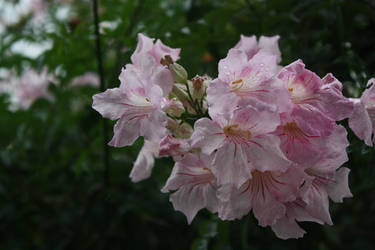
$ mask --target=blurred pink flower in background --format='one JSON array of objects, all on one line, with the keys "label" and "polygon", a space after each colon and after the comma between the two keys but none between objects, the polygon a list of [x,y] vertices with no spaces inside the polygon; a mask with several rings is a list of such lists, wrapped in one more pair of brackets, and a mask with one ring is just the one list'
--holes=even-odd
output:
[{"label": "blurred pink flower in background", "polygon": [[44,98],[52,102],[54,99],[53,95],[48,91],[48,87],[51,82],[55,81],[55,79],[48,71],[45,66],[42,71],[38,72],[33,69],[29,69],[23,72],[23,74],[19,77],[8,76],[10,77],[1,83],[3,86],[1,91],[10,95],[11,106],[10,107],[11,110],[24,109],[28,109],[34,101],[40,98]]},{"label": "blurred pink flower in background", "polygon": [[71,82],[71,86],[86,86],[99,87],[100,83],[100,81],[99,77],[96,73],[90,72],[88,72],[80,76],[73,78]]}]

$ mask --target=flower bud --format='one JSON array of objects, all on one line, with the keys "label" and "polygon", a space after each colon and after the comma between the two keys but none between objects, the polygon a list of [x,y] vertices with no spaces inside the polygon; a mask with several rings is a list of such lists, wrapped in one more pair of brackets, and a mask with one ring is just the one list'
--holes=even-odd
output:
[{"label": "flower bud", "polygon": [[192,95],[193,99],[199,99],[203,98],[204,95],[206,90],[206,86],[204,83],[206,79],[206,77],[202,77],[202,76],[197,75],[192,79],[191,83],[192,89]]},{"label": "flower bud", "polygon": [[159,156],[171,156],[176,160],[181,159],[181,155],[185,154],[186,153],[190,150],[190,146],[187,139],[175,138],[170,135],[165,136],[160,142],[159,147]]},{"label": "flower bud", "polygon": [[181,124],[179,124],[179,126],[175,129],[174,134],[176,138],[182,138],[189,139],[193,132],[193,129],[191,125],[185,122]]},{"label": "flower bud", "polygon": [[183,122],[182,124],[180,120],[171,119],[173,118],[168,118],[166,128],[177,138],[183,138],[187,139],[190,138],[191,134],[193,133],[193,129],[191,125],[187,123]]},{"label": "flower bud", "polygon": [[170,99],[164,98],[161,105],[162,110],[168,114],[175,117],[180,117],[185,111],[185,109],[182,103],[175,98]]},{"label": "flower bud", "polygon": [[186,102],[184,101],[188,100],[188,96],[186,88],[186,86],[182,84],[175,84],[172,89],[172,95],[176,96],[178,100],[182,101],[180,102]]},{"label": "flower bud", "polygon": [[169,64],[169,66],[168,67],[172,74],[175,82],[178,83],[186,83],[188,75],[186,70],[180,65],[176,63],[172,63],[174,64]]}]

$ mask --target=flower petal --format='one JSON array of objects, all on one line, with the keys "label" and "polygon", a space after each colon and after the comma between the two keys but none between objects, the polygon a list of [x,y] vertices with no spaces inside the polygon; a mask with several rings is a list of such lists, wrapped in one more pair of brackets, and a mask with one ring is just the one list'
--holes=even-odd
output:
[{"label": "flower petal", "polygon": [[275,232],[276,236],[282,239],[288,239],[292,238],[296,239],[298,238],[302,238],[303,236],[306,232],[298,225],[294,219],[290,219],[286,217],[284,217],[279,219],[276,223],[271,226],[272,230]]},{"label": "flower petal", "polygon": [[348,198],[353,196],[349,188],[348,181],[348,177],[350,170],[350,169],[343,167],[336,171],[335,176],[335,182],[333,182],[327,183],[327,191],[330,198],[335,202],[343,202],[343,198]]},{"label": "flower petal", "polygon": [[121,117],[116,123],[114,127],[114,135],[112,139],[108,144],[108,145],[116,147],[121,147],[125,146],[132,145],[134,142],[139,136],[139,120],[133,120],[129,121],[126,117]]},{"label": "flower petal", "polygon": [[93,101],[92,108],[99,112],[103,117],[113,120],[119,119],[126,111],[126,107],[123,104],[123,102],[126,97],[125,93],[122,92],[121,89],[117,88],[112,88],[114,89],[108,89],[104,92],[97,94],[93,96]]},{"label": "flower petal", "polygon": [[216,149],[220,147],[225,139],[225,137],[223,134],[223,130],[219,127],[217,123],[207,118],[202,118],[195,122],[194,127],[194,131],[191,137],[191,143],[192,147],[200,147],[205,154],[209,155]]},{"label": "flower petal", "polygon": [[153,170],[155,160],[154,158],[155,156],[158,152],[158,147],[159,149],[158,143],[153,142],[145,140],[142,148],[138,155],[131,172],[130,177],[133,182],[138,182],[145,179],[149,178],[151,174],[152,168]]}]

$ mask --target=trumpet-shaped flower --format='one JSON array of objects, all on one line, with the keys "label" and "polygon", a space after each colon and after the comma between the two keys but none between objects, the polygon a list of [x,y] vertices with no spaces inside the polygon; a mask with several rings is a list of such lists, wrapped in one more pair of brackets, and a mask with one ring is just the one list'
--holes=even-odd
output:
[{"label": "trumpet-shaped flower", "polygon": [[186,154],[181,160],[176,162],[171,175],[167,181],[166,185],[163,187],[162,192],[166,192],[176,190],[170,197],[170,200],[176,210],[183,212],[186,215],[189,225],[199,210],[203,208],[206,208],[212,212],[217,212],[218,206],[218,201],[216,195],[217,184],[216,183],[215,177],[211,170],[211,164],[207,157],[201,154],[200,158],[193,154]]},{"label": "trumpet-shaped flower", "polygon": [[336,153],[337,151],[345,153],[346,139],[346,131],[332,121],[330,125],[331,134],[327,136],[312,133],[313,129],[310,129],[310,124],[308,119],[305,119],[305,112],[300,109],[295,109],[288,113],[283,113],[281,116],[281,124],[275,132],[280,138],[282,150],[288,159],[298,164],[302,167],[308,167],[324,158],[330,158],[334,159],[337,157]]},{"label": "trumpet-shaped flower", "polygon": [[118,88],[109,89],[102,93],[94,95],[92,107],[105,117],[114,120],[119,119],[115,125],[114,130],[114,136],[108,145],[119,147],[130,145],[141,135],[147,140],[157,141],[167,134],[165,128],[167,117],[165,113],[161,111],[160,103],[164,93],[156,82],[149,82],[149,79],[142,78],[142,75],[133,67],[128,67],[122,71],[120,76],[121,86]]},{"label": "trumpet-shaped flower", "polygon": [[261,172],[257,170],[252,172],[252,178],[246,181],[241,187],[237,188],[232,185],[225,185],[220,188],[218,192],[218,196],[221,202],[219,209],[219,218],[231,220],[240,218],[247,214],[252,209],[255,216],[258,219],[259,225],[264,226],[275,224],[277,220],[283,217],[286,211],[284,203],[293,201],[298,197],[300,184],[302,184],[306,175],[303,170],[291,166],[285,171],[269,171]]},{"label": "trumpet-shaped flower", "polygon": [[349,145],[346,136],[345,128],[341,126],[336,126],[334,131],[330,136],[330,144],[334,150],[321,155],[321,160],[305,170],[306,175],[304,185],[301,186],[298,198],[294,201],[288,202],[284,204],[286,208],[285,214],[271,227],[277,236],[283,239],[292,238],[297,238],[302,237],[305,231],[299,227],[296,221],[309,221],[316,222],[321,224],[326,223],[332,226],[332,222],[329,210],[329,198],[335,202],[343,202],[343,198],[352,197],[348,184],[348,176],[350,169],[343,167],[339,167],[348,160],[345,148]]},{"label": "trumpet-shaped flower", "polygon": [[45,98],[50,101],[54,101],[54,97],[48,90],[49,84],[55,80],[54,76],[48,73],[48,70],[45,66],[40,73],[32,69],[26,71],[19,77],[12,77],[9,75],[5,81],[1,82],[2,87],[0,91],[8,93],[10,95],[11,107],[9,107],[13,110],[22,109],[27,109],[31,106],[33,102],[40,98]]},{"label": "trumpet-shaped flower", "polygon": [[218,78],[211,82],[207,90],[207,98],[211,115],[212,114],[226,113],[238,106],[246,106],[248,99],[260,101],[275,105],[281,111],[287,110],[288,100],[288,93],[281,85],[278,79],[274,77],[277,66],[275,56],[265,53],[259,52],[249,60],[243,51],[236,49],[231,49],[225,59],[220,60],[219,65],[219,73]]},{"label": "trumpet-shaped flower", "polygon": [[290,100],[295,108],[305,112],[305,116],[310,118],[311,124],[312,134],[327,135],[331,132],[331,121],[341,120],[350,116],[353,110],[353,105],[347,98],[342,95],[342,84],[330,74],[321,79],[314,73],[306,69],[305,66],[301,60],[298,60],[283,68],[277,77],[282,81],[283,86],[289,91]]},{"label": "trumpet-shaped flower", "polygon": [[285,170],[288,166],[290,162],[284,156],[279,147],[280,142],[278,137],[269,133],[274,131],[280,122],[278,113],[263,107],[263,109],[250,106],[243,108],[234,110],[230,115],[224,116],[214,116],[212,120],[206,118],[202,118],[195,123],[194,130],[191,139],[191,146],[201,148],[202,152],[213,157],[213,166],[212,170],[217,178],[218,184],[232,184],[239,187],[251,177],[251,171],[254,170],[264,171],[269,170]]},{"label": "trumpet-shaped flower", "polygon": [[354,110],[352,114],[349,119],[349,125],[357,137],[365,141],[368,146],[372,146],[374,141],[371,135],[375,133],[375,86],[374,88],[375,82],[375,78],[373,78],[368,81],[367,86],[371,86],[363,92],[361,98],[354,98],[350,100],[354,103]]}]

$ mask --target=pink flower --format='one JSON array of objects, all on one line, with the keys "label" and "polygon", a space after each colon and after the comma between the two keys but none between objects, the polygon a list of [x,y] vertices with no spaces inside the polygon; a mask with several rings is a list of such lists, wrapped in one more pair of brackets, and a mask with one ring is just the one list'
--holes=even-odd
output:
[{"label": "pink flower", "polygon": [[346,130],[332,122],[330,126],[331,135],[325,136],[318,134],[314,134],[309,122],[304,116],[305,112],[300,109],[295,109],[288,113],[283,113],[281,116],[281,124],[275,132],[275,134],[279,136],[281,143],[281,149],[288,159],[298,164],[302,167],[308,167],[315,164],[323,158],[335,158],[337,150],[346,153],[345,149],[346,145]]},{"label": "pink flower", "polygon": [[312,216],[305,210],[307,204],[301,199],[299,198],[294,201],[284,203],[285,208],[285,212],[284,216],[278,219],[275,224],[271,225],[272,230],[273,230],[277,237],[282,238],[280,239],[301,238],[306,232],[298,225],[297,221],[307,221],[319,223],[319,224],[323,224],[322,221]]},{"label": "pink flower", "polygon": [[284,203],[293,201],[298,197],[300,185],[303,183],[305,176],[306,176],[302,170],[294,167],[290,167],[285,171],[269,171],[261,172],[257,170],[252,172],[252,178],[246,181],[241,187],[237,188],[231,185],[225,185],[220,188],[218,196],[220,200],[219,217],[226,220],[231,220],[240,218],[247,214],[252,209],[255,216],[258,219],[259,225],[264,226],[275,224],[277,220],[283,217],[286,211],[286,208]]},{"label": "pink flower", "polygon": [[151,39],[139,33],[139,39],[137,48],[132,57],[133,64],[128,64],[122,71],[119,77],[121,84],[119,88],[109,89],[102,93],[93,96],[93,108],[98,111],[101,115],[112,120],[118,120],[114,128],[114,136],[108,145],[119,147],[130,145],[140,136],[150,141],[158,141],[166,135],[166,126],[167,116],[163,111],[161,105],[163,98],[167,97],[173,86],[173,78],[170,72],[166,67],[161,65],[156,59],[156,56],[171,53],[171,56],[178,57],[179,49],[169,49],[159,41],[154,46]]},{"label": "pink flower", "polygon": [[100,113],[104,117],[114,120],[119,119],[115,125],[114,130],[114,136],[108,144],[112,146],[119,147],[130,145],[140,136],[144,136],[145,140],[157,141],[166,135],[165,124],[166,126],[167,117],[165,113],[161,111],[160,103],[163,96],[162,89],[154,82],[149,82],[149,79],[145,78],[131,65],[127,65],[126,69],[123,70],[120,76],[121,86],[118,88],[109,89],[102,93],[93,96],[93,103],[92,107]]},{"label": "pink flower", "polygon": [[212,212],[217,212],[218,206],[218,201],[216,195],[216,191],[217,187],[215,177],[212,172],[210,162],[202,153],[200,158],[193,154],[186,154],[180,161],[176,162],[171,175],[167,181],[166,185],[163,187],[162,192],[167,192],[173,190],[178,190],[169,197],[176,211],[177,210],[182,212],[186,215],[189,225],[199,210],[203,208],[206,208]]},{"label": "pink flower", "polygon": [[374,88],[375,82],[375,78],[373,78],[368,81],[367,86],[371,86],[363,92],[361,98],[357,99],[354,98],[350,100],[354,103],[354,110],[352,114],[349,118],[349,125],[357,137],[364,141],[368,146],[372,146],[374,141],[371,135],[375,133],[375,86]]},{"label": "pink flower", "polygon": [[202,152],[213,157],[213,165],[212,170],[217,178],[218,184],[232,184],[239,187],[251,177],[251,170],[265,171],[270,170],[285,170],[290,164],[281,151],[279,146],[280,142],[278,137],[269,133],[274,131],[280,122],[278,113],[263,107],[263,108],[248,106],[243,108],[235,110],[226,116],[214,116],[212,121],[206,118],[199,119],[195,124],[191,140],[192,147],[197,147],[201,148]]},{"label": "pink flower", "polygon": [[72,79],[71,86],[82,86],[86,85],[95,87],[99,87],[100,83],[100,82],[99,78],[97,74],[92,72],[88,72],[82,75]]},{"label": "pink flower", "polygon": [[155,162],[155,158],[158,154],[159,148],[159,143],[145,140],[142,148],[138,155],[131,172],[130,177],[133,182],[138,182],[145,179],[149,178],[151,174]]},{"label": "pink flower", "polygon": [[276,56],[276,62],[279,63],[281,62],[281,53],[278,46],[278,41],[280,37],[277,35],[269,37],[265,36],[260,36],[259,41],[258,43],[257,40],[255,36],[254,35],[249,37],[242,35],[241,34],[241,38],[234,48],[242,51],[246,53],[246,54],[249,60],[250,59],[256,54],[260,51],[266,53]]},{"label": "pink flower", "polygon": [[300,109],[299,113],[309,119],[310,128],[312,135],[328,135],[332,129],[332,121],[337,121],[349,117],[353,110],[353,105],[347,98],[342,95],[342,84],[330,74],[321,79],[314,73],[306,69],[305,66],[301,60],[298,60],[283,68],[278,75],[278,77],[282,82],[283,86],[289,91],[290,100],[295,110],[296,109]]},{"label": "pink flower", "polygon": [[259,52],[249,60],[243,51],[236,49],[231,49],[225,59],[220,60],[219,65],[219,77],[211,82],[207,90],[207,98],[211,115],[215,114],[226,113],[232,110],[237,106],[244,106],[249,99],[263,102],[275,105],[281,111],[287,109],[288,101],[288,92],[281,84],[278,79],[274,77],[277,70],[276,57],[267,53]]},{"label": "pink flower", "polygon": [[179,48],[175,49],[169,47],[165,45],[158,39],[155,44],[153,43],[154,39],[146,36],[140,33],[138,35],[138,43],[136,49],[132,55],[131,58],[133,64],[137,66],[139,66],[144,62],[140,61],[140,57],[144,57],[145,55],[152,56],[152,58],[154,62],[154,64],[161,65],[160,62],[163,57],[167,55],[171,56],[172,60],[176,62],[179,58],[180,49]]},{"label": "pink flower", "polygon": [[53,95],[48,91],[48,87],[51,82],[55,81],[55,78],[50,74],[48,72],[47,68],[43,68],[43,69],[40,73],[32,69],[27,70],[19,77],[14,77],[8,76],[6,81],[2,83],[3,87],[2,91],[7,93],[10,95],[11,107],[9,107],[13,110],[22,109],[27,109],[31,106],[33,102],[40,98],[45,98],[50,101],[53,101],[54,99]]},{"label": "pink flower", "polygon": [[305,192],[302,197],[295,200],[295,201],[284,203],[285,208],[286,208],[284,216],[278,219],[271,227],[278,237],[282,239],[297,238],[302,237],[305,232],[297,223],[297,221],[301,222],[306,221],[316,222],[320,224],[326,223],[330,225],[333,225],[329,212],[329,197],[335,202],[343,202],[343,198],[352,197],[348,184],[348,179],[349,169],[343,167],[336,171],[323,171],[316,168],[306,171],[311,175],[312,179],[303,188],[306,186]]},{"label": "pink flower", "polygon": [[340,167],[348,158],[345,149],[349,144],[346,138],[346,133],[345,128],[341,126],[336,126],[330,138],[331,152],[327,152],[321,156],[321,160],[305,170],[307,177],[305,177],[305,183],[301,186],[298,198],[294,201],[285,203],[286,210],[284,216],[279,219],[272,227],[277,236],[283,239],[292,238],[297,238],[302,237],[305,232],[298,225],[295,221],[313,221],[321,224],[326,223],[332,226],[332,221],[329,212],[329,198],[335,202],[343,202],[343,198],[352,197],[348,184],[348,175],[350,170],[344,167]]}]

